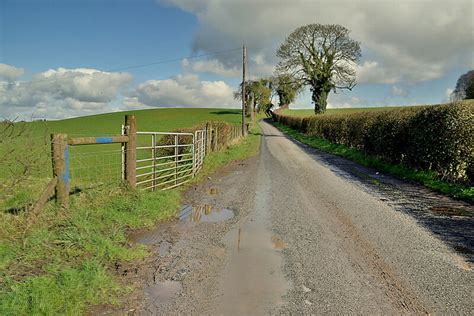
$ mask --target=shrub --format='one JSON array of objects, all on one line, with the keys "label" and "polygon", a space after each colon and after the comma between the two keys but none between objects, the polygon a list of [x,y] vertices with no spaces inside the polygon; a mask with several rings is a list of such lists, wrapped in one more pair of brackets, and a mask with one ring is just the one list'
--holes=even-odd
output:
[{"label": "shrub", "polygon": [[334,143],[345,145],[379,157],[393,163],[400,163],[417,169],[434,171],[444,180],[471,185],[474,181],[474,102],[460,102],[435,106],[370,112],[371,111],[339,115],[325,115],[310,117],[299,117],[274,114],[274,119],[278,122],[297,130],[307,135],[323,138]]}]

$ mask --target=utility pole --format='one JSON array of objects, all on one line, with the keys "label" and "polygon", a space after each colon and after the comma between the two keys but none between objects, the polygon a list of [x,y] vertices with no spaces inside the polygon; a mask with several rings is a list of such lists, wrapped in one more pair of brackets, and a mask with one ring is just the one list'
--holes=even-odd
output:
[{"label": "utility pole", "polygon": [[246,47],[247,46],[243,45],[243,60],[242,70],[243,68],[242,77],[242,136],[245,136],[246,133],[245,128],[245,120],[246,100],[245,82],[246,68]]}]

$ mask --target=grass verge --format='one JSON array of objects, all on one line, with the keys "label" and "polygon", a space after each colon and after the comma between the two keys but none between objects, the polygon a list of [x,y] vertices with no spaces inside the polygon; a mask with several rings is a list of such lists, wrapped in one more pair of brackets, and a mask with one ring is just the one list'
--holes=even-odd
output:
[{"label": "grass verge", "polygon": [[405,180],[410,180],[421,184],[429,188],[455,198],[465,200],[470,202],[474,202],[474,187],[467,187],[457,184],[450,183],[442,180],[433,172],[415,170],[399,164],[391,164],[381,159],[364,153],[358,150],[342,145],[332,143],[324,139],[305,135],[284,125],[273,122],[272,124],[282,131],[285,134],[311,147],[349,159],[365,166],[374,168]]},{"label": "grass verge", "polygon": [[[139,259],[148,255],[147,249],[142,245],[130,245],[126,238],[127,232],[132,229],[151,227],[159,221],[173,216],[181,203],[181,193],[185,188],[156,192],[129,191],[124,186],[112,189],[99,189],[87,191],[71,197],[70,209],[61,209],[50,203],[36,218],[34,224],[26,229],[29,218],[25,212],[15,214],[0,212],[0,315],[64,315],[75,315],[83,313],[90,304],[118,304],[120,296],[131,290],[122,284],[113,271],[114,264]],[[222,166],[232,161],[245,159],[258,153],[260,139],[258,128],[254,127],[249,136],[219,152],[212,153],[207,156],[202,170],[194,181],[198,181]]]}]

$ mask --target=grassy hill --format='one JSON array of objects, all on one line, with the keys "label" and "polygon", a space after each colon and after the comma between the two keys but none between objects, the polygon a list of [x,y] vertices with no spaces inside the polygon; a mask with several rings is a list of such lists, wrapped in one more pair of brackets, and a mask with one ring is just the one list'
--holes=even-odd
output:
[{"label": "grassy hill", "polygon": [[[117,266],[145,258],[150,253],[145,246],[132,244],[127,239],[127,234],[131,229],[150,228],[158,221],[173,216],[181,204],[180,189],[150,192],[129,190],[121,185],[107,185],[92,187],[71,196],[69,208],[58,207],[55,203],[49,203],[36,215],[23,206],[34,200],[51,174],[51,162],[48,156],[50,146],[44,141],[52,131],[75,135],[107,135],[119,133],[124,115],[133,112],[119,112],[55,121],[24,123],[17,124],[16,128],[25,128],[24,133],[8,142],[3,137],[0,146],[0,315],[79,315],[87,313],[89,305],[100,304],[117,304],[123,296],[133,290],[132,285],[123,283],[118,272],[114,272]],[[170,131],[178,128],[191,127],[208,120],[222,121],[238,124],[242,115],[237,110],[207,109],[158,109],[152,110],[134,111],[140,131]],[[231,161],[244,159],[258,152],[260,137],[256,129],[249,136],[221,151],[209,153],[203,168],[193,181],[197,181],[221,166]],[[109,158],[105,153],[116,145],[72,146],[69,151],[70,169],[74,171],[73,159],[83,154],[93,154],[89,157],[84,155],[80,164],[89,175],[101,177],[103,169],[111,166]],[[114,156],[120,164],[120,152],[114,151]]]},{"label": "grassy hill", "polygon": [[[49,180],[52,174],[49,138],[50,133],[64,133],[71,137],[86,136],[107,136],[119,134],[126,114],[135,114],[139,131],[173,131],[180,128],[189,128],[206,121],[222,121],[232,124],[240,124],[241,116],[241,111],[236,109],[210,109],[168,108],[108,113],[61,120],[49,121],[21,122],[16,123],[13,130],[13,136],[5,137],[0,144],[0,207],[10,207],[18,203],[17,199],[31,202],[35,200],[41,189]],[[116,182],[120,179],[121,163],[120,144],[107,144],[105,145],[79,146],[69,148],[69,173],[71,181],[71,188],[79,183],[84,184],[99,182]],[[147,145],[151,139],[143,137],[138,139],[139,143],[145,141]],[[22,189],[16,189],[7,194],[14,185]],[[0,122],[0,132],[4,128]]]},{"label": "grassy hill", "polygon": [[120,127],[124,120],[124,116],[128,114],[135,114],[137,119],[138,130],[143,131],[171,131],[179,128],[190,127],[204,121],[212,120],[215,121],[223,121],[234,124],[239,124],[241,117],[241,111],[237,109],[215,109],[193,108],[167,108],[165,109],[152,109],[109,113],[52,121],[25,123],[38,133],[64,133],[80,135],[115,134],[120,133]]}]

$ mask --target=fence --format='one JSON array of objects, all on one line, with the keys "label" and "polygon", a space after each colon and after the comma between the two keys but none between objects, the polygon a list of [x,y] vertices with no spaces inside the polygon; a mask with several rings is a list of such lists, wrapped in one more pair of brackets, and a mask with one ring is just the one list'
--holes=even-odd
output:
[{"label": "fence", "polygon": [[[187,182],[193,177],[202,164],[204,155],[204,136],[198,139],[197,135],[205,135],[205,130],[198,130],[195,134],[191,133],[142,132],[137,132],[138,137],[142,136],[149,138],[148,142],[151,142],[151,146],[146,146],[136,147],[138,157],[136,170],[137,186],[154,191],[157,189],[169,189],[178,186]],[[173,144],[167,144],[159,145],[158,140],[165,137],[169,137],[173,140]]]},{"label": "fence", "polygon": [[[242,135],[240,126],[226,126],[227,138],[217,138],[222,131],[221,123],[214,125],[210,123],[206,124],[205,128],[190,132],[151,132],[137,131],[136,118],[132,115],[126,115],[121,135],[115,135],[104,137],[69,137],[65,134],[51,134],[51,147],[53,171],[53,180],[42,195],[43,199],[36,204],[35,208],[40,207],[38,203],[44,203],[45,197],[54,195],[59,204],[67,207],[70,192],[69,183],[69,167],[70,153],[69,149],[78,146],[105,144],[121,144],[121,150],[110,151],[115,154],[119,151],[121,159],[121,177],[132,188],[144,189],[153,191],[171,189],[190,181],[202,168],[206,154],[212,151],[216,151]],[[89,155],[94,155],[92,151]]]}]

